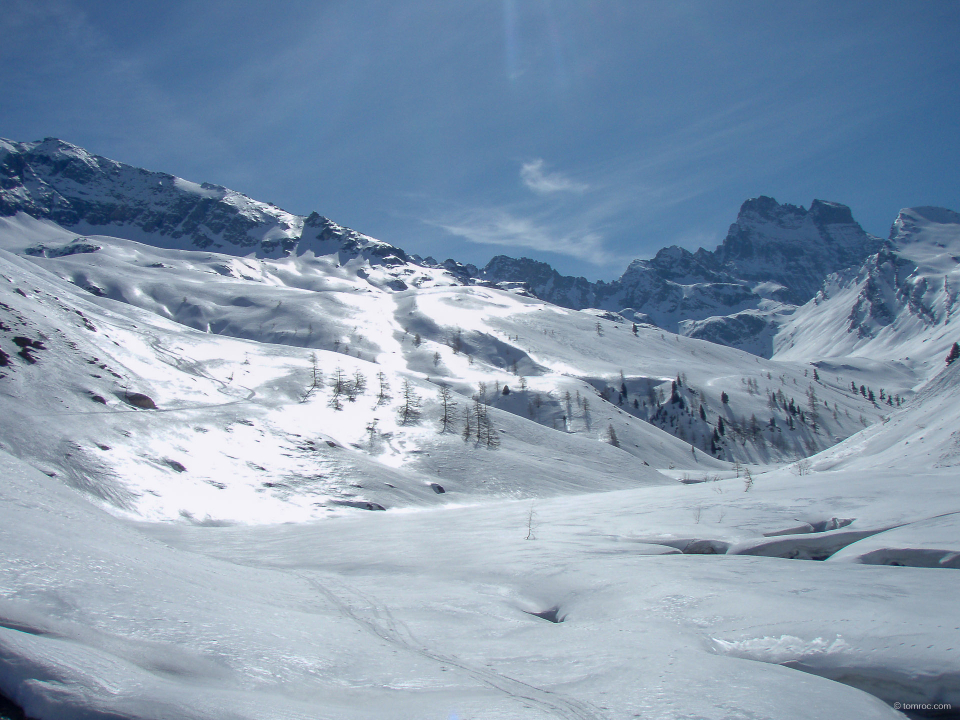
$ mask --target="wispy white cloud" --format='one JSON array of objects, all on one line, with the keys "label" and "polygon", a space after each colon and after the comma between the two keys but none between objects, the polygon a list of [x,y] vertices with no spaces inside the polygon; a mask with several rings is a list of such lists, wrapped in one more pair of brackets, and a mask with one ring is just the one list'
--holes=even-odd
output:
[{"label": "wispy white cloud", "polygon": [[543,159],[537,159],[523,163],[520,170],[520,178],[527,187],[538,194],[550,194],[560,192],[569,192],[580,193],[589,189],[586,184],[576,182],[557,172],[545,172],[544,167],[545,163]]},{"label": "wispy white cloud", "polygon": [[427,223],[473,243],[511,248],[515,251],[522,249],[568,256],[599,266],[622,263],[624,258],[608,250],[602,234],[578,223],[574,227],[568,222],[522,214],[516,211],[502,208],[474,208],[446,214],[443,218],[426,221]]}]

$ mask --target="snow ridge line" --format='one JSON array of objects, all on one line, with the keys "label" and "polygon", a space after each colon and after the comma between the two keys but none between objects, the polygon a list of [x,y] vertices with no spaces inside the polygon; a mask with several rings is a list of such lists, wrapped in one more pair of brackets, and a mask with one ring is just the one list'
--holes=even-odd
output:
[{"label": "snow ridge line", "polygon": [[603,716],[596,713],[584,702],[563,696],[554,691],[546,690],[494,671],[476,667],[456,658],[429,649],[416,639],[405,624],[395,618],[386,606],[342,581],[337,581],[342,592],[351,595],[368,609],[369,615],[365,616],[360,613],[356,604],[344,599],[316,580],[302,573],[296,573],[337,608],[340,613],[357,624],[366,631],[393,645],[439,663],[457,668],[476,680],[517,700],[531,703],[563,720],[602,720]]}]

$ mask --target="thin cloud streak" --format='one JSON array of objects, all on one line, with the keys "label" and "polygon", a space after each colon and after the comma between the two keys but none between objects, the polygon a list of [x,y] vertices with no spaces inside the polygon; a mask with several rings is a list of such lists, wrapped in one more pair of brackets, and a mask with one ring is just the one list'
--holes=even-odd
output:
[{"label": "thin cloud streak", "polygon": [[[770,165],[786,167],[802,161],[812,149],[826,148],[852,133],[864,119],[837,111],[829,119],[829,129],[812,133],[804,123],[793,120],[796,114],[807,115],[810,111],[799,102],[788,108],[767,109],[760,100],[752,98],[690,124],[661,139],[654,151],[595,163],[577,173],[588,182],[574,182],[562,174],[546,171],[543,158],[521,164],[520,178],[539,198],[527,202],[460,209],[423,221],[473,243],[563,255],[599,267],[620,269],[637,257],[649,257],[661,247],[677,244],[692,249],[694,243],[710,247],[721,241],[723,228],[733,217],[718,217],[714,233],[703,227],[687,228],[675,217],[676,209],[708,195],[725,184],[741,180],[749,171],[738,162],[737,150],[750,137],[754,153],[770,155]],[[627,230],[629,217],[639,215],[645,220],[640,229]],[[617,244],[623,248],[618,252],[610,249]]]},{"label": "thin cloud streak", "polygon": [[523,163],[520,170],[520,177],[527,188],[539,194],[550,194],[560,192],[567,192],[580,193],[587,190],[589,186],[574,181],[557,172],[544,172],[544,159],[539,159]]},{"label": "thin cloud streak", "polygon": [[550,223],[530,217],[525,217],[501,208],[475,208],[451,215],[443,219],[425,220],[426,224],[440,228],[456,236],[477,244],[516,248],[570,256],[598,266],[621,262],[625,260],[605,249],[603,236],[595,231],[579,228],[571,229],[567,223]]}]

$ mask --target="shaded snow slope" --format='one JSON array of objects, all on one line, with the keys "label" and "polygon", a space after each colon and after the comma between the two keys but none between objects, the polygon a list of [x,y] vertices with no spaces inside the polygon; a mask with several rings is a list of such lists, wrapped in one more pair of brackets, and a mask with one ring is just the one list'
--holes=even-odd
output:
[{"label": "shaded snow slope", "polygon": [[918,393],[905,410],[891,414],[886,421],[870,427],[814,458],[814,467],[826,469],[843,468],[880,468],[892,466],[923,469],[936,468],[955,468],[960,462],[960,433],[957,409],[960,405],[960,365],[956,362],[944,369]]}]

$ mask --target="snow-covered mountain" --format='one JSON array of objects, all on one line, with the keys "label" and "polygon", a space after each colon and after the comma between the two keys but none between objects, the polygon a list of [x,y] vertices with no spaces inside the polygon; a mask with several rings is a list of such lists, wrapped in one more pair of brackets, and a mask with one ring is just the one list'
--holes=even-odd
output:
[{"label": "snow-covered mountain", "polygon": [[609,283],[562,276],[543,262],[497,256],[481,269],[448,260],[441,264],[410,257],[400,249],[338,225],[318,214],[297,216],[222,187],[123,165],[53,138],[31,144],[0,140],[0,217],[20,212],[47,219],[84,234],[106,234],[175,249],[208,249],[230,254],[275,258],[310,252],[326,255],[336,249],[344,259],[361,255],[383,268],[399,288],[417,268],[443,269],[451,282],[521,285],[535,296],[561,306],[579,309],[594,307],[618,312],[630,308],[636,316],[672,331],[756,351],[767,348],[763,326],[782,303],[799,304],[811,298],[828,274],[847,268],[878,249],[878,241],[864,233],[845,206],[815,200],[809,210],[762,197],[744,203],[724,242],[714,251],[664,248],[651,260],[635,260],[619,280]]},{"label": "snow-covered mountain", "polygon": [[339,253],[345,258],[361,257],[387,268],[407,264],[411,259],[400,249],[343,227],[315,213],[306,217],[290,214],[275,206],[210,183],[199,184],[167,174],[137,168],[96,155],[53,137],[39,142],[19,143],[0,139],[0,216],[12,216],[20,211],[36,218],[48,219],[84,234],[105,232],[113,236],[145,241],[152,246],[181,249],[209,249],[229,254],[276,258],[313,251],[319,254]]},{"label": "snow-covered mountain", "polygon": [[815,295],[828,275],[859,264],[882,246],[880,240],[864,232],[845,205],[814,200],[809,209],[781,203],[765,196],[745,201],[722,244],[712,252],[701,248],[695,254],[680,247],[663,248],[652,260],[634,260],[618,281],[592,283],[583,278],[563,277],[544,263],[498,256],[478,274],[491,282],[521,282],[537,297],[574,309],[596,307],[635,316],[672,331],[768,356],[773,352],[772,338],[782,318]]},{"label": "snow-covered mountain", "polygon": [[891,228],[890,239],[880,251],[869,256],[861,266],[830,276],[817,296],[796,311],[775,337],[776,358],[795,360],[806,358],[824,359],[850,356],[900,362],[910,365],[939,367],[952,344],[960,338],[960,327],[954,322],[960,295],[960,214],[943,208],[920,207],[902,210]]},{"label": "snow-covered mountain", "polygon": [[[749,200],[724,245],[713,253],[668,249],[633,266],[617,284],[563,283],[548,266],[519,260],[543,287],[506,277],[513,261],[498,258],[485,269],[417,258],[316,215],[297,217],[229,191],[123,166],[57,141],[3,145],[0,235],[0,693],[37,720],[316,718],[566,718],[904,718],[894,707],[960,705],[956,596],[960,588],[956,482],[960,363],[943,364],[955,299],[957,214],[925,207],[902,212],[889,244],[877,248],[840,206],[817,202],[808,210]],[[745,334],[772,333],[815,278],[833,268],[827,288],[787,320],[796,342],[770,359],[649,324],[743,323]],[[583,303],[578,310],[534,297],[549,287]],[[838,268],[866,249],[872,251],[858,272]]]}]

